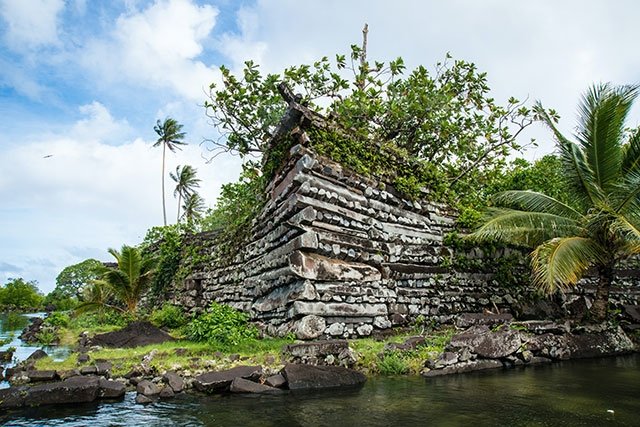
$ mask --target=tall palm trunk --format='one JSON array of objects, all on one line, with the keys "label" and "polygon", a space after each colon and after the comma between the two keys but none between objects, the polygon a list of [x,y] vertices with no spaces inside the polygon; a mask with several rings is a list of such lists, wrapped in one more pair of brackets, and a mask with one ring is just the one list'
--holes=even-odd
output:
[{"label": "tall palm trunk", "polygon": [[168,225],[167,224],[166,212],[165,193],[165,178],[164,174],[165,166],[165,160],[166,144],[163,144],[162,168],[162,198],[163,212],[163,216],[164,226]]},{"label": "tall palm trunk", "polygon": [[598,268],[598,281],[594,301],[590,311],[590,313],[594,321],[599,322],[605,321],[607,316],[609,295],[614,273],[613,264],[607,264]]},{"label": "tall palm trunk", "polygon": [[180,210],[182,195],[182,193],[179,193],[178,200],[177,217],[176,223],[178,224],[180,219]]}]

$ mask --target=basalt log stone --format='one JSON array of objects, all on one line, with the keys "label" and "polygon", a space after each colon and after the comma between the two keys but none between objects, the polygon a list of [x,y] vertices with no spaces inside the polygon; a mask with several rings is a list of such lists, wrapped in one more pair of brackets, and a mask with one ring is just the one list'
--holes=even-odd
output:
[{"label": "basalt log stone", "polygon": [[199,375],[195,378],[193,385],[199,391],[209,393],[221,392],[228,390],[234,379],[239,378],[256,380],[262,376],[262,368],[259,366],[239,366],[237,367],[223,371],[210,372]]},{"label": "basalt log stone", "polygon": [[286,364],[281,373],[287,381],[289,390],[309,390],[344,387],[355,387],[363,385],[366,381],[366,377],[361,373],[347,368],[332,366],[317,366],[301,364]]},{"label": "basalt log stone", "polygon": [[[243,232],[244,240],[237,244],[234,251],[220,251],[220,233],[208,232],[184,237],[181,261],[191,273],[170,288],[170,299],[193,314],[201,312],[213,302],[228,304],[246,313],[266,334],[284,336],[293,333],[304,339],[365,336],[396,325],[403,325],[421,317],[440,323],[452,323],[464,313],[492,313],[491,316],[465,317],[464,322],[485,322],[493,326],[508,321],[509,313],[520,315],[515,317],[531,319],[569,315],[578,317],[591,302],[595,291],[594,278],[582,280],[576,294],[551,301],[538,299],[530,290],[527,255],[510,248],[499,248],[490,253],[477,249],[453,252],[444,239],[454,228],[456,214],[449,206],[431,201],[426,188],[415,201],[403,196],[392,184],[361,175],[315,152],[309,147],[307,134],[297,129],[298,144],[292,147],[266,189],[267,202]],[[639,275],[628,274],[639,266],[631,264],[618,272],[611,291],[612,303],[637,307],[640,301]],[[300,321],[309,315],[324,318],[325,331],[318,331],[321,322],[313,321],[317,328],[299,333]],[[512,259],[508,275],[495,266]]]}]

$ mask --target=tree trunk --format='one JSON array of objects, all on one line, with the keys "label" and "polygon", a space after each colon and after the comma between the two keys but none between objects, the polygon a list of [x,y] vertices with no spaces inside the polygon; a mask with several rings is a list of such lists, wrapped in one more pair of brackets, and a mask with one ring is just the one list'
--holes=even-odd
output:
[{"label": "tree trunk", "polygon": [[167,224],[166,212],[165,195],[165,179],[164,175],[165,165],[165,161],[166,143],[163,142],[163,147],[162,168],[162,198],[163,212],[163,216],[164,226],[168,225]]},{"label": "tree trunk", "polygon": [[613,265],[606,265],[598,268],[598,281],[594,301],[590,311],[592,320],[596,322],[602,322],[606,320],[608,311],[609,295],[610,289],[614,274]]},{"label": "tree trunk", "polygon": [[178,204],[177,211],[177,217],[176,224],[178,224],[180,220],[180,208],[182,196],[182,192],[179,192]]}]

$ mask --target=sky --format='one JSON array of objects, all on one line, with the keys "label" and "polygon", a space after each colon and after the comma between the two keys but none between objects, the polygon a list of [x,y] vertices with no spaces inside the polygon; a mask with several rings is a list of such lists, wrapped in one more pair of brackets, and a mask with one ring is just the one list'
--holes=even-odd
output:
[{"label": "sky", "polygon": [[[570,135],[575,125],[575,110],[582,91],[595,82],[640,83],[639,25],[640,5],[636,0],[526,1],[500,0],[386,0],[241,1],[223,0],[0,0],[0,245],[0,285],[15,276],[36,281],[45,294],[54,288],[56,275],[65,267],[91,257],[108,262],[107,248],[139,244],[148,228],[162,224],[161,183],[161,149],[151,147],[158,137],[152,129],[157,120],[172,117],[185,126],[187,148],[167,156],[167,172],[187,163],[195,167],[202,181],[200,193],[212,208],[222,184],[237,179],[242,161],[228,154],[207,162],[209,154],[200,142],[218,135],[202,108],[209,85],[220,80],[220,64],[238,72],[245,60],[254,60],[266,73],[348,51],[351,44],[360,44],[362,24],[369,23],[368,58],[388,61],[402,55],[409,70],[421,64],[431,68],[447,54],[475,63],[487,74],[493,97],[502,104],[511,96],[557,109],[561,117],[560,129]],[[554,150],[549,132],[538,125],[528,130],[522,142],[534,136],[540,144],[524,153],[531,161]],[[174,223],[177,204],[167,175],[167,216]],[[640,116],[637,108],[632,111],[629,124],[637,127]]]}]

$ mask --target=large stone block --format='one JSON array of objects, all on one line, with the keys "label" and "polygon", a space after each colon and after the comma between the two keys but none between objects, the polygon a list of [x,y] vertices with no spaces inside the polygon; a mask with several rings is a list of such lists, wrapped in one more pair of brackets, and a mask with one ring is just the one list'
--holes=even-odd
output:
[{"label": "large stone block", "polygon": [[293,272],[299,276],[308,279],[323,281],[332,281],[336,280],[345,281],[352,281],[352,280],[364,282],[377,281],[381,279],[381,272],[375,268],[366,264],[361,263],[347,262],[342,260],[330,258],[321,255],[297,251],[289,256],[290,267]]},{"label": "large stone block", "polygon": [[331,317],[368,317],[385,316],[388,314],[386,304],[359,304],[337,303],[309,302],[295,301],[289,312],[291,318],[300,315],[308,315],[313,314],[318,316]]}]

